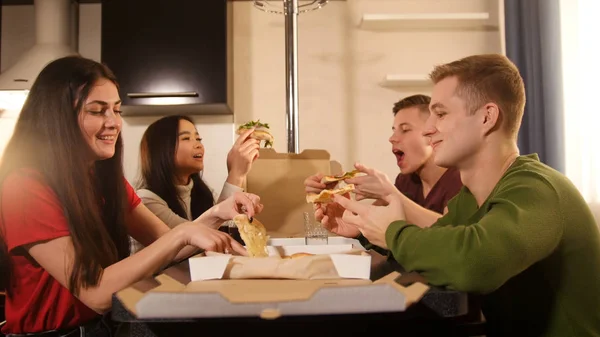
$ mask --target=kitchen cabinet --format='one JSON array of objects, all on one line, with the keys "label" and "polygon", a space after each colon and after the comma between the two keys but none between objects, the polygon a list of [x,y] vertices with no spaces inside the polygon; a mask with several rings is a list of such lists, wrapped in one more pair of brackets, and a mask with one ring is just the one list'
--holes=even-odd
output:
[{"label": "kitchen cabinet", "polygon": [[124,115],[183,114],[232,114],[230,106],[232,81],[231,76],[231,39],[227,37],[231,31],[231,3],[225,0],[186,0],[165,1],[161,0],[103,0],[102,5],[102,21],[101,60],[113,70],[120,84],[119,92],[123,103]]}]

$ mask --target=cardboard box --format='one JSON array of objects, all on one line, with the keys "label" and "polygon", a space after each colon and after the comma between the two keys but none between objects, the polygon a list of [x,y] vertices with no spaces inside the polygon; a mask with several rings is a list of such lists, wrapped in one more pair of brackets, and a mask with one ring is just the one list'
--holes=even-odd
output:
[{"label": "cardboard box", "polygon": [[405,288],[394,281],[400,274],[394,273],[376,281],[343,279],[335,280],[219,280],[190,282],[172,277],[168,274],[186,274],[180,269],[188,264],[183,263],[170,271],[157,276],[154,281],[142,281],[117,293],[117,296],[127,310],[140,319],[168,319],[253,316],[271,319],[286,315],[307,315],[364,313],[405,311],[407,307],[418,301],[429,288],[425,285],[417,282]]},{"label": "cardboard box", "polygon": [[247,174],[246,191],[259,195],[264,206],[264,210],[257,217],[265,226],[270,236],[274,238],[281,237],[304,237],[304,229],[303,212],[313,213],[313,205],[306,202],[304,187],[304,179],[319,172],[326,174],[342,172],[341,164],[331,160],[330,155],[327,151],[315,149],[305,150],[298,154],[278,153],[271,149],[260,149],[260,157],[254,162],[251,171]]},{"label": "cardboard box", "polygon": [[[363,279],[303,280],[248,279],[191,281],[189,265],[187,261],[167,270],[153,279],[147,279],[118,292],[117,296],[127,310],[140,319],[172,319],[251,316],[272,319],[282,316],[387,312],[405,311],[407,307],[420,300],[429,287],[421,283],[414,283],[406,288],[394,281],[401,274],[393,273],[374,282]],[[271,244],[278,245],[287,244],[294,245],[303,243],[304,239],[272,239]],[[355,240],[335,237],[332,244],[339,243],[358,242]]]}]

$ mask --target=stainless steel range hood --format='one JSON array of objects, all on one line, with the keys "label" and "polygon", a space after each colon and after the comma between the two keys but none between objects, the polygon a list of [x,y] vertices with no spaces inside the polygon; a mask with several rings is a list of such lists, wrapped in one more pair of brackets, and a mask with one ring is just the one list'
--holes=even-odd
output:
[{"label": "stainless steel range hood", "polygon": [[0,109],[15,108],[20,108],[14,100],[25,96],[40,72],[49,62],[65,56],[78,54],[70,45],[71,31],[71,15],[72,7],[71,0],[34,0],[35,18],[35,45],[29,50],[19,57],[18,62],[0,74]]}]

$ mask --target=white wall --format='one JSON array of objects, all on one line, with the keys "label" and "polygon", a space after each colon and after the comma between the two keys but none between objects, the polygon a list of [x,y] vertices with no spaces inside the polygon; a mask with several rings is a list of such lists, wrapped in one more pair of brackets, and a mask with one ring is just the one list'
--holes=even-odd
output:
[{"label": "white wall", "polygon": [[[487,0],[350,0],[345,2],[333,1],[320,10],[301,15],[299,19],[299,63],[300,149],[325,148],[349,170],[355,160],[379,168],[393,177],[399,172],[388,141],[391,130],[393,103],[407,95],[422,92],[416,88],[383,88],[378,84],[387,73],[427,74],[434,65],[477,53],[502,53],[500,31],[434,31],[376,32],[357,28],[362,13],[466,12],[490,10],[497,21],[499,2]],[[236,2],[234,9],[235,78],[234,82],[236,122],[259,118],[270,122],[274,130],[277,151],[286,151],[285,104],[284,17],[253,9],[252,2]]]},{"label": "white wall", "polygon": [[[456,12],[491,11],[493,22],[497,22],[502,0],[350,0],[331,2],[320,10],[303,14],[299,17],[299,61],[300,149],[325,148],[348,170],[355,160],[378,168],[394,177],[398,172],[388,139],[391,129],[393,103],[404,96],[421,92],[428,93],[428,88],[382,88],[379,83],[387,73],[427,74],[434,65],[472,54],[485,53],[502,53],[501,30],[489,31],[416,31],[380,32],[363,30],[357,27],[361,13]],[[196,122],[207,149],[205,178],[214,189],[219,189],[226,176],[225,167],[226,154],[234,140],[234,125],[258,118],[271,124],[275,138],[275,149],[280,152],[287,152],[285,103],[284,18],[279,15],[264,13],[253,7],[251,1],[234,2],[233,44],[234,48],[234,117],[197,117]],[[31,6],[4,6],[2,22],[2,69],[16,60],[20,54],[33,44],[33,11]],[[100,4],[80,5],[79,51],[84,56],[100,60]],[[126,117],[124,123],[123,134],[125,142],[125,174],[132,181],[137,173],[139,141],[144,130],[155,118],[140,118]],[[3,147],[3,141],[12,130],[13,122],[0,119],[0,152]]]}]

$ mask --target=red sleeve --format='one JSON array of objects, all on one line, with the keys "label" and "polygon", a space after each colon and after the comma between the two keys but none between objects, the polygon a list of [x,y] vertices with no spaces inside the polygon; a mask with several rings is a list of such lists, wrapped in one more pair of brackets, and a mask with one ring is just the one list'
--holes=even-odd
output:
[{"label": "red sleeve", "polygon": [[42,180],[42,176],[34,171],[26,170],[20,170],[9,175],[4,181],[1,192],[0,204],[2,217],[0,221],[5,232],[5,239],[9,250],[23,245],[70,235],[67,222],[61,205],[52,189]]},{"label": "red sleeve", "polygon": [[128,201],[129,207],[129,212],[133,211],[136,207],[140,204],[141,200],[138,196],[133,188],[128,181],[124,178],[126,193]]}]

